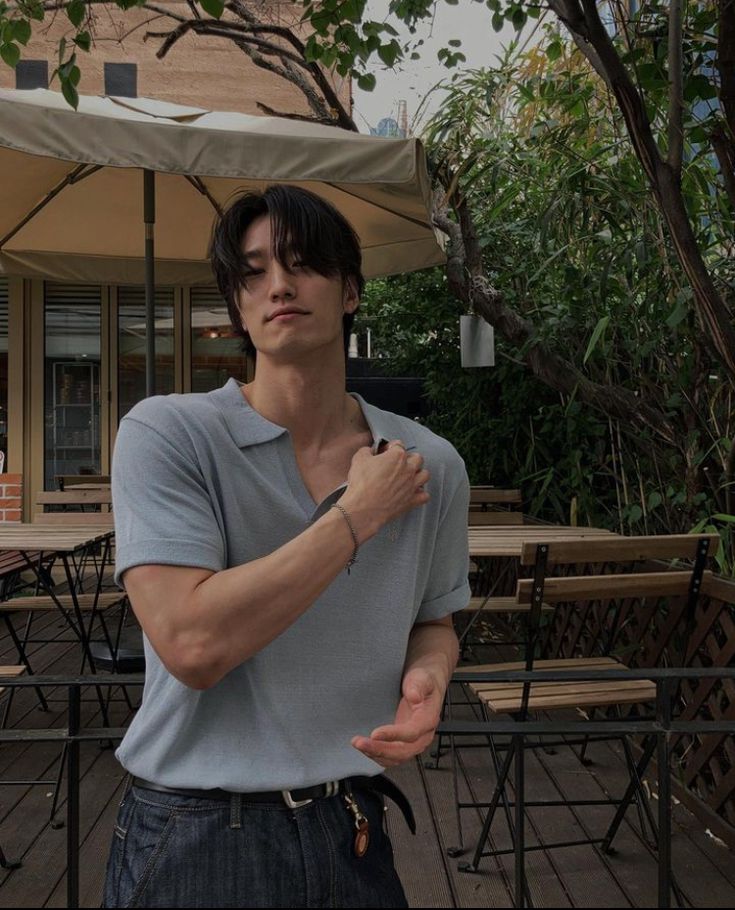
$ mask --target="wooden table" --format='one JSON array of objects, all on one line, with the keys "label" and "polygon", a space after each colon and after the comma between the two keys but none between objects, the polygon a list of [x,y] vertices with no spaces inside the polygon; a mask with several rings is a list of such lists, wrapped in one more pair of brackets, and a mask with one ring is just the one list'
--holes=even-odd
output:
[{"label": "wooden table", "polygon": [[[32,675],[25,650],[29,637],[28,626],[22,640],[13,628],[10,617],[13,613],[57,608],[82,645],[81,674],[87,661],[92,673],[96,672],[89,642],[91,629],[102,597],[108,600],[113,597],[121,601],[124,595],[101,595],[101,587],[105,568],[108,564],[114,531],[110,528],[89,526],[67,528],[33,523],[6,522],[0,524],[0,552],[17,551],[25,562],[25,569],[34,573],[39,592],[37,596],[16,598],[5,596],[0,604],[0,613],[18,650],[21,661]],[[101,562],[94,593],[85,595],[81,591],[80,563],[83,557],[97,546],[102,547]],[[64,595],[59,595],[54,589],[50,569],[55,562],[62,562],[69,591]],[[102,692],[97,692],[106,722],[106,708],[102,701]],[[89,623],[85,624],[82,612],[89,612]]]},{"label": "wooden table", "polygon": [[468,527],[470,557],[507,557],[520,559],[523,544],[529,542],[543,543],[558,540],[578,540],[590,537],[608,536],[615,533],[604,529],[585,527],[550,525],[527,525],[497,526],[474,526]]}]

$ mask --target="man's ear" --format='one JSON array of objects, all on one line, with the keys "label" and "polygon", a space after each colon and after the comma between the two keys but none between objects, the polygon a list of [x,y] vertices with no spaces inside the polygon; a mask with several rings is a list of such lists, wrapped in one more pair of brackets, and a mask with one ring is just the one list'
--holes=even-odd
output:
[{"label": "man's ear", "polygon": [[357,287],[354,278],[348,277],[344,284],[344,289],[343,306],[346,313],[355,313],[359,307],[360,303],[360,299],[357,292]]}]

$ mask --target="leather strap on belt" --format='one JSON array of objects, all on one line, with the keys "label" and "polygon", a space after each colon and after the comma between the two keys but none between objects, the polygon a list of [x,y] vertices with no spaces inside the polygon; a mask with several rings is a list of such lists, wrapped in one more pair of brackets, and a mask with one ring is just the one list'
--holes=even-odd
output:
[{"label": "leather strap on belt", "polygon": [[412,834],[416,834],[416,825],[414,815],[408,799],[398,787],[384,775],[375,776],[356,776],[309,787],[292,790],[243,793],[239,793],[218,788],[203,789],[170,788],[133,776],[130,785],[148,790],[195,798],[222,801],[230,801],[233,796],[240,796],[244,802],[255,802],[283,804],[293,808],[315,799],[324,798],[353,790],[367,789],[379,792],[393,801],[400,809]]}]

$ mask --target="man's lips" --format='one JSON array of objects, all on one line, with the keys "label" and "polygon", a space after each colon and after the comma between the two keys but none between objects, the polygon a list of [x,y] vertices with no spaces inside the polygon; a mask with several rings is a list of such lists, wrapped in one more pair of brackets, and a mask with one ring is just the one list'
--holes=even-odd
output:
[{"label": "man's lips", "polygon": [[298,315],[307,315],[306,311],[295,309],[284,309],[275,312],[269,316],[267,321],[286,320],[291,317],[294,317]]}]

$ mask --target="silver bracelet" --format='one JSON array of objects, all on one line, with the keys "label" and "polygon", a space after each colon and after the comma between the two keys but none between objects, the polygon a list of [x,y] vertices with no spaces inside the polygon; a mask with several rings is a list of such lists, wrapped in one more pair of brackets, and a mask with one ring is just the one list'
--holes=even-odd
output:
[{"label": "silver bracelet", "polygon": [[359,546],[357,536],[347,511],[339,503],[334,503],[331,507],[337,509],[341,512],[345,519],[352,535],[354,547],[353,555],[346,565],[348,576],[350,572],[351,567],[356,563]]}]

